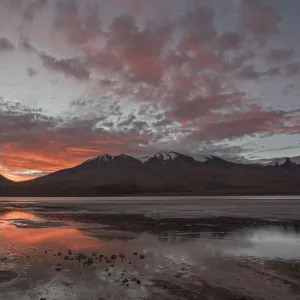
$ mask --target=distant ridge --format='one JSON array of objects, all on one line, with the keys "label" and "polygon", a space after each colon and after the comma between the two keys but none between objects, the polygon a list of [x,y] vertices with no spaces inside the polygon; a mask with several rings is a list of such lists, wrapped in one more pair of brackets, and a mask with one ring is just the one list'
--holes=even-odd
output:
[{"label": "distant ridge", "polygon": [[297,165],[300,165],[300,156],[295,156],[297,157],[288,157],[276,158],[269,160],[265,161],[261,161],[260,164],[267,165],[273,165],[273,166],[277,165],[279,166],[290,162]]},{"label": "distant ridge", "polygon": [[228,161],[222,158],[214,156],[190,155],[171,151],[169,152],[158,152],[152,155],[138,158],[123,154],[115,155],[103,154],[85,161],[79,165],[68,169],[64,169],[29,181],[14,183],[0,175],[0,183],[2,187],[0,196],[95,196],[118,195],[230,195],[239,194],[243,195],[254,194],[300,194],[300,166],[291,158],[268,164],[244,164]]},{"label": "distant ridge", "polygon": [[2,183],[3,184],[7,184],[12,183],[14,182],[10,180],[0,174],[0,185]]}]

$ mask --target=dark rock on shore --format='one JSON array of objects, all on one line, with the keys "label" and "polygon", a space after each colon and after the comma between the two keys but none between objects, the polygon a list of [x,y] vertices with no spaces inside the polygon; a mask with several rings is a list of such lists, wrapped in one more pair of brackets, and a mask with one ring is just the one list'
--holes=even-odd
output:
[{"label": "dark rock on shore", "polygon": [[122,253],[120,253],[119,256],[120,259],[122,260],[126,258],[126,256]]},{"label": "dark rock on shore", "polygon": [[83,253],[78,253],[76,257],[77,260],[82,260],[87,258],[87,256]]},{"label": "dark rock on shore", "polygon": [[94,262],[93,258],[86,258],[88,259],[84,262],[87,264],[93,264]]},{"label": "dark rock on shore", "polygon": [[115,254],[111,256],[111,260],[117,260],[117,254],[116,256]]},{"label": "dark rock on shore", "polygon": [[0,270],[0,286],[3,285],[8,284],[19,277],[19,274],[16,272],[12,270]]}]

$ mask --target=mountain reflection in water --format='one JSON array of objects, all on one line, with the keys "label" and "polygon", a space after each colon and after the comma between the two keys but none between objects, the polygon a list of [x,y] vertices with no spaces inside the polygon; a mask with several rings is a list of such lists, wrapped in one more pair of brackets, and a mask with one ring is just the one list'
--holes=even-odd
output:
[{"label": "mountain reflection in water", "polygon": [[245,256],[269,258],[296,258],[300,257],[300,237],[299,233],[289,230],[285,231],[275,227],[255,229],[248,229],[224,235],[221,235],[217,239],[215,233],[211,234],[207,232],[198,238],[191,238],[181,235],[169,232],[168,236],[159,236],[148,234],[142,234],[133,236],[128,233],[112,231],[105,228],[78,223],[66,223],[51,221],[30,212],[14,211],[0,215],[1,239],[23,249],[23,247],[50,248],[57,250],[72,249],[78,251],[91,251],[113,246],[114,251],[120,251],[128,248],[131,243],[135,247],[140,244],[140,247],[167,249],[171,247],[174,251],[178,250],[190,258],[189,260],[197,260],[204,255],[217,256]]}]

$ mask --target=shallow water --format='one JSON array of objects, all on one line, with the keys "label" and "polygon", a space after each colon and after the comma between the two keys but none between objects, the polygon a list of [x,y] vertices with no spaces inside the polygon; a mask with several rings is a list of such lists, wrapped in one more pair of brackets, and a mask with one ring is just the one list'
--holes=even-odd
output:
[{"label": "shallow water", "polygon": [[133,213],[150,215],[154,217],[176,217],[180,218],[189,217],[212,217],[219,216],[250,217],[277,219],[300,219],[300,196],[244,196],[221,196],[203,197],[199,196],[171,197],[109,197],[87,198],[0,198],[0,205],[12,205],[25,206],[30,204],[49,209],[55,207],[59,209],[85,210],[90,212],[119,213]]},{"label": "shallow water", "polygon": [[[218,236],[207,231],[196,238],[179,232],[163,233],[157,235],[113,230],[101,224],[94,224],[48,219],[32,211],[16,210],[0,214],[0,269],[17,272],[18,278],[2,277],[0,300],[24,300],[45,298],[49,300],[118,299],[266,299],[299,299],[300,291],[295,288],[300,282],[296,274],[300,268],[300,235],[294,231],[285,231],[276,227],[267,227],[256,229],[246,229]],[[77,260],[75,254],[83,253],[94,260],[90,265]],[[110,259],[113,254],[120,255],[125,254],[125,258]],[[108,257],[98,260],[100,254]],[[200,298],[203,293],[208,298]],[[67,253],[70,249],[72,254]]]}]

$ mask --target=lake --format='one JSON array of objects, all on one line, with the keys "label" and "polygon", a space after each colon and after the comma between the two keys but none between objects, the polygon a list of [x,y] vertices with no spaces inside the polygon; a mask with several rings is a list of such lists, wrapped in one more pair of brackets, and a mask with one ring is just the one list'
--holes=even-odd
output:
[{"label": "lake", "polygon": [[61,209],[76,208],[76,207],[90,211],[125,213],[152,214],[157,216],[170,217],[192,217],[215,216],[226,216],[247,217],[300,219],[300,196],[255,196],[251,197],[247,196],[240,197],[238,196],[226,197],[222,196],[218,197],[183,197],[109,197],[87,198],[0,198],[0,203],[4,204],[25,203],[30,203],[41,204],[45,207],[60,207]]},{"label": "lake", "polygon": [[238,300],[265,299],[280,299],[299,300],[300,290],[300,197],[136,197],[114,198],[1,198],[0,203],[0,300],[21,300],[44,299],[48,300],[151,299],[234,299]]}]

